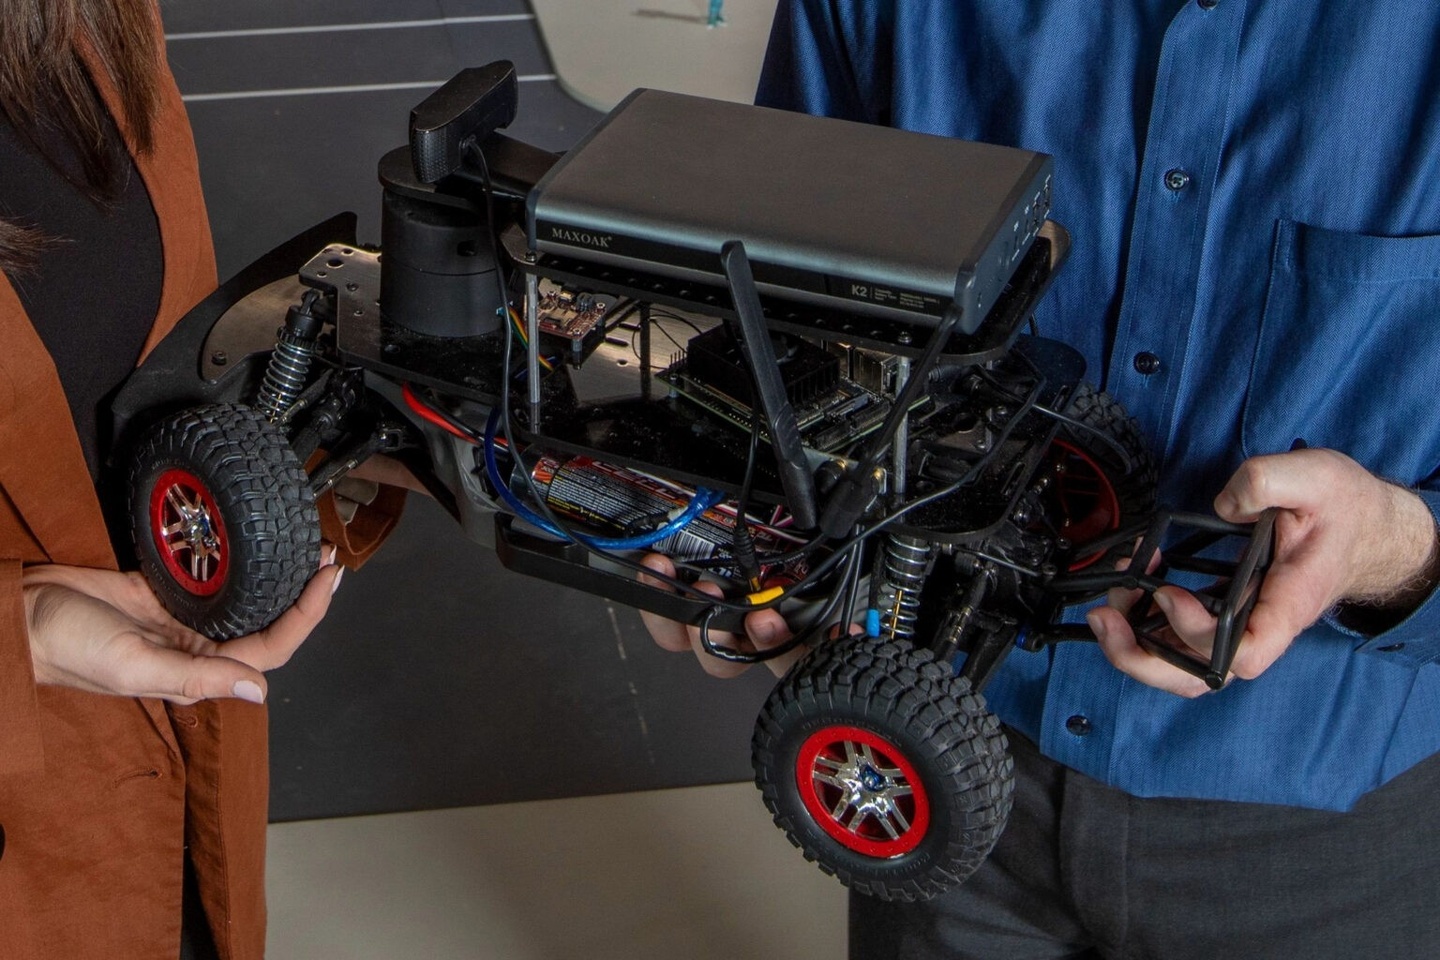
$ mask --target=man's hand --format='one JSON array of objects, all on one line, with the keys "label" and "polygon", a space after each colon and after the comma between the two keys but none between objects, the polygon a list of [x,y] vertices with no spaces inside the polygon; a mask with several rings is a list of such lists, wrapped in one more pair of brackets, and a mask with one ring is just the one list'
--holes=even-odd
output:
[{"label": "man's hand", "polygon": [[[665,619],[653,613],[641,611],[642,621],[659,646],[673,652],[693,651],[705,671],[714,677],[731,678],[743,673],[750,665],[723,660],[704,652],[701,646],[699,628]],[[746,636],[741,638],[721,631],[711,631],[710,636],[714,643],[747,652],[767,650],[787,641],[792,635],[788,626],[777,610],[769,609],[751,613],[745,618]],[[803,647],[798,647],[764,663],[776,677],[782,676],[807,650]],[[642,561],[644,565],[668,577],[675,577],[675,568],[668,558],[658,554],[651,554]],[[696,585],[697,589],[717,597],[721,596],[720,586],[702,581]],[[649,578],[641,574],[640,581],[653,586],[664,586],[661,581]]]},{"label": "man's hand", "polygon": [[265,701],[265,672],[284,664],[324,616],[343,570],[331,562],[319,570],[293,606],[264,631],[219,644],[181,625],[163,609],[141,574],[44,564],[25,569],[24,592],[30,646],[37,683],[67,686],[98,693],[158,698],[186,705],[204,699],[236,697],[258,703]]},{"label": "man's hand", "polygon": [[[1214,502],[1217,515],[1232,522],[1254,521],[1265,508],[1277,507],[1274,558],[1232,664],[1233,675],[1246,680],[1259,676],[1284,653],[1296,636],[1342,600],[1406,610],[1422,601],[1433,586],[1427,575],[1436,562],[1436,523],[1424,502],[1412,492],[1379,479],[1345,455],[1323,448],[1252,458],[1243,464]],[[1107,606],[1092,610],[1087,619],[1108,658],[1120,670],[1149,685],[1192,698],[1209,691],[1206,684],[1140,649],[1124,615],[1137,596],[1129,591],[1112,591]],[[1155,592],[1155,600],[1178,639],[1207,657],[1216,621],[1186,591],[1167,587]]]}]

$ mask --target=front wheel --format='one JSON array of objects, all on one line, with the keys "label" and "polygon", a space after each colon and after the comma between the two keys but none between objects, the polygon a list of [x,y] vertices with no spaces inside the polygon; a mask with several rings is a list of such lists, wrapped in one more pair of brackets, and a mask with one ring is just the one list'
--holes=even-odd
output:
[{"label": "front wheel", "polygon": [[143,572],[160,601],[177,620],[214,640],[229,639],[263,629],[294,603],[320,562],[319,517],[306,474],[283,434],[256,411],[236,404],[217,404],[184,411],[156,423],[137,444],[131,460],[130,513],[132,535]]},{"label": "front wheel", "polygon": [[808,858],[855,890],[889,900],[927,900],[969,877],[980,866],[1003,831],[1011,804],[1013,768],[1002,729],[967,682],[907,643],[874,637],[827,642],[792,669],[770,695],[757,721],[751,750],[757,783],[776,823]]}]

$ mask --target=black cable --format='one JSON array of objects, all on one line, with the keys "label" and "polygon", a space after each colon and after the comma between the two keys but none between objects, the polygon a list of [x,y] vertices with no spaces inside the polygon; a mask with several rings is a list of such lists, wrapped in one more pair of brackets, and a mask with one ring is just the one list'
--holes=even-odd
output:
[{"label": "black cable", "polygon": [[[645,358],[641,357],[636,342],[636,338],[641,330],[637,327],[630,330],[629,344],[632,354],[638,359],[643,361]],[[663,326],[655,325],[658,330],[673,344],[680,350],[686,349],[686,345],[675,339]]]},{"label": "black cable", "polygon": [[752,407],[751,414],[751,425],[745,471],[737,504],[735,525],[732,532],[732,554],[738,571],[753,592],[760,589],[760,569],[756,556],[754,541],[749,529],[747,514],[753,489],[761,426],[758,411]]},{"label": "black cable", "polygon": [[[501,407],[501,432],[514,463],[528,476],[531,471],[513,437],[510,399],[514,336],[513,324],[506,322],[502,364]],[[504,268],[495,231],[496,218],[494,213],[493,186],[486,157],[476,141],[467,143],[467,151],[479,165],[485,197],[486,211],[490,226],[488,231],[493,255],[496,263],[496,276],[503,308],[509,310],[509,285],[504,276]],[[559,520],[544,497],[531,498],[551,525],[570,541],[584,546],[567,525]],[[669,579],[655,573],[656,578]],[[531,424],[532,431],[538,425]]]},{"label": "black cable", "polygon": [[[826,628],[845,592],[837,589],[827,599],[825,604],[807,626],[796,632],[786,642],[767,650],[748,653],[715,643],[709,636],[710,622],[720,611],[718,607],[713,607],[703,616],[699,625],[699,638],[702,649],[708,654],[729,662],[748,664],[760,663],[777,658],[803,644],[809,643],[813,637]],[[849,560],[846,570],[842,574],[842,581],[850,580],[852,568],[858,570],[859,558],[858,553]]]},{"label": "black cable", "polygon": [[908,513],[952,494],[963,486],[963,482],[955,482],[940,488],[908,504],[842,541],[828,557],[809,571],[803,578],[786,588],[785,594],[760,604],[746,605],[747,610],[768,609],[778,605],[789,597],[814,584],[827,575],[839,563],[871,537],[887,528]]},{"label": "black cable", "polygon": [[[1110,435],[1108,431],[1034,402],[1033,411],[1054,419],[1078,430],[1092,434],[1098,438],[1116,454],[1127,473],[1134,469],[1132,458],[1122,445]],[[985,369],[977,367],[972,373],[982,379],[997,394],[1013,403],[1024,403],[1022,399],[998,381]],[[1032,361],[1021,352],[1016,352],[1015,356],[1028,367],[1037,380],[1037,386],[1043,386],[1044,378]],[[1037,391],[1031,390],[1032,399]]]},{"label": "black cable", "polygon": [[[699,571],[706,571],[734,565],[733,558],[725,557],[710,557],[676,561],[678,566]],[[762,567],[781,565],[792,562],[803,555],[802,549],[798,548],[784,553],[770,554],[761,554],[757,552],[757,561]],[[772,528],[763,528],[768,530]]]},{"label": "black cable", "polygon": [[[543,498],[532,498],[548,521],[565,537],[615,564],[664,583],[681,593],[735,610],[755,609],[747,603],[720,600],[675,577],[669,577],[628,558],[581,543],[564,522],[557,517]],[[465,154],[479,166],[488,224],[487,233],[496,268],[495,274],[502,309],[509,310],[509,284],[496,232],[496,222],[492,182],[487,160],[477,141],[472,139],[464,147]],[[502,366],[502,384],[500,394],[501,416],[501,430],[510,455],[523,470],[527,468],[522,454],[513,438],[510,398],[514,336],[513,325],[506,321]],[[483,444],[485,438],[471,426],[449,416],[447,412],[436,407],[436,412],[471,438]],[[683,323],[689,322],[677,317]]]},{"label": "black cable", "polygon": [[1109,432],[1099,427],[1036,404],[1034,408],[1035,412],[1048,416],[1071,427],[1093,435],[1099,439],[1119,457],[1124,473],[1128,474],[1134,470],[1133,460],[1128,452]]},{"label": "black cable", "polygon": [[[708,613],[702,627],[721,610],[755,611],[772,608],[820,580],[855,551],[865,541],[911,511],[954,493],[962,483],[952,483],[912,502],[841,542],[827,558],[807,572],[805,576],[772,600],[759,604],[718,599],[677,578],[666,576],[630,558],[582,544],[587,550],[617,565],[660,581],[693,598],[708,600],[715,613]],[[489,227],[487,231],[496,265],[496,278],[502,306],[508,309],[509,288],[496,234],[492,183],[487,161],[477,143],[471,141],[466,149],[480,167]],[[511,324],[506,323],[502,366],[501,429],[511,456],[522,469],[526,468],[523,455],[514,441],[511,426],[510,386],[514,336]],[[956,318],[949,317],[935,331],[924,353],[932,359],[947,338]],[[579,543],[567,525],[556,516],[543,498],[533,498],[541,511],[560,533],[573,542]],[[791,554],[802,557],[820,545],[822,538],[818,536]],[[887,443],[880,443],[871,453],[878,459]],[[831,610],[842,592],[837,589],[828,602]],[[906,384],[905,393],[919,390],[912,384]],[[922,356],[922,368],[927,367]]]},{"label": "black cable", "polygon": [[[868,527],[861,529],[837,545],[828,557],[809,571],[805,577],[787,587],[783,594],[771,600],[758,604],[727,601],[704,595],[713,604],[729,610],[743,610],[749,612],[772,608],[823,578],[840,562],[868,539],[901,519],[908,513],[955,493],[973,479],[970,473],[964,478],[943,486],[907,504]],[[782,556],[788,559],[768,558],[770,562],[786,562],[804,555],[819,546],[820,536],[800,548]],[[649,569],[631,561],[616,557],[621,563],[661,579]]]},{"label": "black cable", "polygon": [[702,335],[705,331],[692,321],[675,313],[661,309],[657,309],[652,306],[650,313],[651,317],[660,317],[676,321],[687,326],[698,335]]},{"label": "black cable", "polygon": [[839,623],[846,624],[853,622],[858,594],[861,567],[860,554],[857,552],[855,561],[850,569],[844,585],[845,598]]},{"label": "black cable", "polygon": [[[557,517],[544,498],[532,498],[546,519],[568,540],[633,571],[643,573],[697,599],[716,600],[711,596],[678,579],[667,576],[626,558],[583,544],[563,521]],[[509,310],[509,283],[504,275],[504,265],[496,236],[492,181],[483,149],[473,140],[467,144],[466,151],[479,165],[489,227],[487,231],[496,265],[496,277],[503,309]],[[504,325],[505,334],[502,365],[501,406],[501,431],[514,462],[528,475],[529,471],[522,454],[512,437],[510,398],[514,336],[513,325],[507,321]]]},{"label": "black cable", "polygon": [[879,431],[873,438],[855,470],[859,474],[869,473],[876,466],[895,437],[901,419],[908,417],[910,408],[926,385],[940,353],[960,319],[960,310],[949,309],[934,330],[919,358],[912,366],[909,378],[897,393],[893,407]]},{"label": "black cable", "polygon": [[[481,172],[487,222],[487,231],[492,257],[496,266],[495,274],[502,310],[506,311],[503,324],[508,331],[510,327],[509,308],[509,288],[497,235],[497,221],[493,199],[493,188],[487,161],[477,139],[471,137],[463,147],[464,152],[478,162]],[[508,380],[508,356],[505,378]]]},{"label": "black cable", "polygon": [[857,548],[868,538],[880,532],[909,512],[956,492],[962,484],[953,483],[915,500],[866,529],[857,531],[823,562],[786,590],[785,594],[765,603],[745,607],[751,612],[774,607],[809,584],[818,580],[843,559],[849,564],[841,576],[841,587],[832,592],[821,611],[809,625],[783,644],[770,650],[750,654],[716,644],[709,638],[709,622],[726,608],[733,609],[735,605],[714,599],[699,623],[701,647],[709,654],[726,661],[749,664],[764,662],[781,655],[810,640],[818,631],[822,630],[842,600],[848,605],[853,605],[852,592],[848,585],[853,577],[856,584],[862,553]]},{"label": "black cable", "polygon": [[[582,543],[575,536],[566,523],[556,516],[544,498],[532,498],[548,521],[564,536],[572,542],[579,543],[592,553],[600,556],[617,565],[658,580],[691,597],[717,603],[728,609],[739,610],[760,609],[747,603],[721,601],[676,578],[666,576],[638,562],[609,551],[600,550]],[[514,461],[528,473],[522,453],[514,442],[512,433],[509,383],[514,339],[512,327],[508,322],[505,326],[505,335],[503,356],[504,384],[501,391],[501,430]],[[495,220],[491,182],[487,161],[477,144],[471,142],[469,152],[479,164],[486,201],[487,215],[490,219],[491,228],[488,232],[497,266],[496,274],[503,305],[508,306],[509,298],[508,285],[503,276],[503,266],[494,229]]]},{"label": "black cable", "polygon": [[[854,602],[854,585],[858,583],[860,545],[910,512],[953,493],[972,480],[989,457],[985,457],[961,479],[908,504],[867,528],[856,527],[856,532],[836,546],[833,553],[775,599],[761,605],[717,599],[678,579],[664,575],[642,564],[611,552],[586,548],[614,563],[662,582],[691,597],[710,601],[710,607],[701,622],[702,642],[712,654],[728,660],[722,649],[708,643],[709,621],[723,609],[751,611],[772,608],[823,578],[839,563],[848,562],[841,588],[834,591],[814,624],[780,647],[754,657],[731,650],[732,656],[746,658],[737,662],[757,662],[775,657],[795,647],[823,623],[842,596],[850,607]],[[484,152],[472,142],[469,152],[479,161],[484,189],[490,241],[497,268],[496,276],[502,304],[508,309],[509,291],[496,235],[492,184]],[[510,324],[506,324],[503,364],[504,384],[501,393],[501,427],[511,455],[522,469],[527,465],[513,439],[510,406],[510,384],[514,337]],[[758,444],[758,420],[752,419],[751,444],[737,516],[737,530],[744,527]],[[1099,435],[1129,463],[1124,450],[1100,430],[1033,403],[1033,392],[1029,404],[1038,411]],[[768,563],[783,563],[807,555],[820,546],[821,537],[816,537],[795,550],[765,558]],[[559,519],[542,498],[535,501],[552,524],[569,539],[575,539],[568,526]],[[477,431],[437,407],[437,413],[473,439]],[[685,324],[698,334],[703,332],[695,323],[667,311],[652,311],[652,316],[659,316]],[[948,330],[944,323],[936,331],[927,347],[938,347]],[[873,444],[866,458],[877,461],[888,442]],[[911,382],[898,400],[919,388]],[[661,327],[661,332],[677,346],[683,346]],[[1022,417],[1019,413],[1011,420],[1010,428]],[[897,407],[909,406],[897,401]]]}]

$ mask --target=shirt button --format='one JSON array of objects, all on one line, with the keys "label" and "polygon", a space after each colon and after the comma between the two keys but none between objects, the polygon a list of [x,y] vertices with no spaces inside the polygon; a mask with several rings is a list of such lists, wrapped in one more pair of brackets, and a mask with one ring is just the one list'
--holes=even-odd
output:
[{"label": "shirt button", "polygon": [[1144,351],[1135,355],[1133,362],[1134,369],[1139,373],[1145,376],[1150,376],[1158,372],[1161,366],[1160,358],[1152,352]]},{"label": "shirt button", "polygon": [[1188,187],[1191,181],[1191,175],[1183,169],[1179,168],[1173,168],[1165,173],[1164,178],[1164,184],[1170,190],[1176,192],[1182,191]]},{"label": "shirt button", "polygon": [[1212,9],[1218,5],[1219,0],[1197,0],[1198,6],[1206,10]]},{"label": "shirt button", "polygon": [[1069,732],[1077,736],[1087,736],[1093,729],[1093,725],[1089,718],[1083,715],[1077,714],[1068,718],[1066,722],[1066,727]]}]

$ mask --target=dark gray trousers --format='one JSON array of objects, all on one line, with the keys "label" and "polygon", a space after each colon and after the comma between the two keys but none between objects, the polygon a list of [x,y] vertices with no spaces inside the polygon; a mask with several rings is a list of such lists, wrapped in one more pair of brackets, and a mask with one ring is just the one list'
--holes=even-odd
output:
[{"label": "dark gray trousers", "polygon": [[1016,764],[1016,796],[1009,825],[986,864],[963,885],[944,897],[923,904],[893,904],[851,894],[850,951],[851,960],[1069,960],[1219,960],[1363,960],[1370,957],[1440,957],[1440,758],[1432,758],[1364,798],[1353,812],[1343,814],[1246,803],[1136,799],[1048,760],[1023,737],[1010,733]]}]

